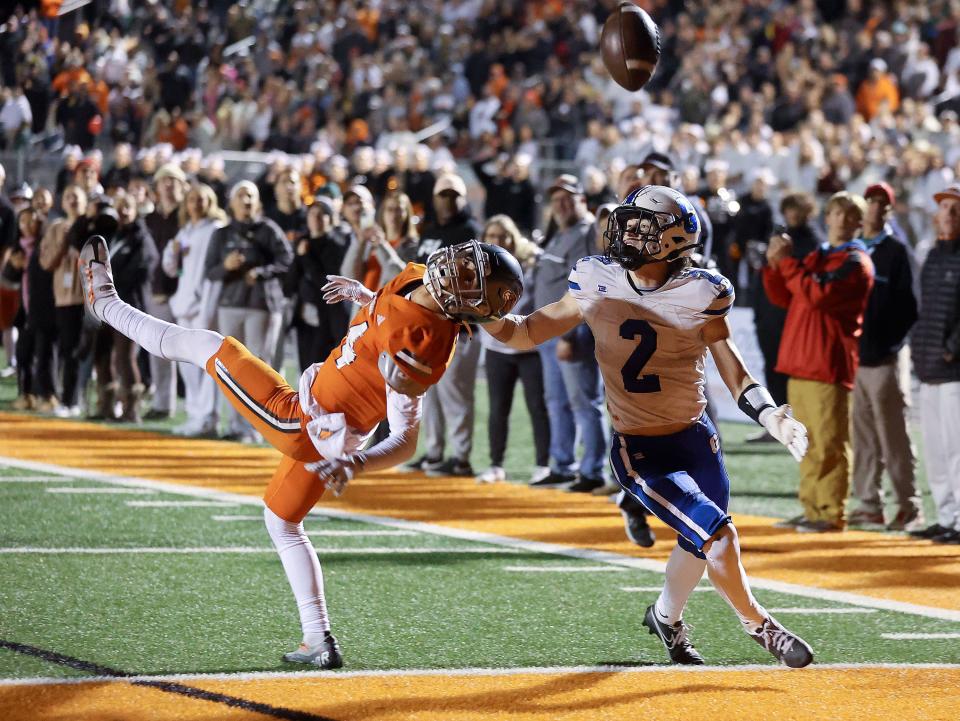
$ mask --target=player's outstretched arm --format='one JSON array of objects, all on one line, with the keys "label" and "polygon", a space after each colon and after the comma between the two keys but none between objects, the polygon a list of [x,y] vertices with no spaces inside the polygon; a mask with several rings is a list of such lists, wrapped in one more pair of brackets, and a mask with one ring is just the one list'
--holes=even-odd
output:
[{"label": "player's outstretched arm", "polygon": [[722,378],[741,409],[756,422],[763,426],[771,435],[788,448],[795,459],[799,462],[806,452],[808,443],[805,425],[792,417],[790,406],[785,404],[777,407],[769,392],[750,375],[737,348],[730,335],[729,325],[725,317],[711,321],[703,327],[702,336],[709,348]]},{"label": "player's outstretched arm", "polygon": [[528,316],[523,316],[512,314],[506,316],[502,320],[481,325],[491,336],[515,349],[524,351],[529,350],[550,339],[564,334],[576,327],[583,319],[579,305],[571,294],[567,293],[558,301],[543,307]]}]

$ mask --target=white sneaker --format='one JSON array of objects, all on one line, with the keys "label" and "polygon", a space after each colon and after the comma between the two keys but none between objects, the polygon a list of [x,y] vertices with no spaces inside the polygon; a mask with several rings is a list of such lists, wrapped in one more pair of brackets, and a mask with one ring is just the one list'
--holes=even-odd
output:
[{"label": "white sneaker", "polygon": [[481,484],[488,483],[502,482],[506,480],[505,470],[501,467],[497,466],[492,466],[476,477],[476,482]]},{"label": "white sneaker", "polygon": [[535,466],[531,475],[529,483],[532,484],[540,481],[550,476],[551,470],[549,466]]},{"label": "white sneaker", "polygon": [[12,366],[13,365],[9,365],[1,370],[0,371],[0,378],[7,378],[16,375],[16,367]]},{"label": "white sneaker", "polygon": [[109,251],[106,241],[102,236],[94,235],[85,242],[80,251],[79,258],[79,267],[81,283],[84,293],[84,304],[88,313],[97,320],[103,320],[97,313],[94,307],[96,301],[116,294],[109,257]]}]

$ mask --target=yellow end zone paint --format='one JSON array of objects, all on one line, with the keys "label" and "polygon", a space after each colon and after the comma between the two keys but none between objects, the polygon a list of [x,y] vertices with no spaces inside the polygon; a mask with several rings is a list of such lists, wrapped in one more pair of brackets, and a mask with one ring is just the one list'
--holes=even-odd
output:
[{"label": "yellow end zone paint", "polygon": [[[774,720],[829,719],[833,721],[946,721],[960,713],[960,668],[862,668],[849,669],[759,670],[646,671],[638,673],[575,673],[498,675],[309,677],[236,681],[184,681],[192,687],[341,721],[500,721],[572,721],[639,718],[660,721],[687,721],[698,718]],[[101,720],[120,718],[149,718],[153,721],[263,720],[270,717],[206,701],[189,699],[125,683],[0,688],[0,714],[6,721]]]},{"label": "yellow end zone paint", "polygon": [[[353,512],[392,517],[524,539],[613,552],[626,555],[665,560],[673,545],[673,537],[667,528],[654,519],[660,541],[653,549],[641,549],[626,541],[619,512],[607,499],[555,491],[533,490],[517,484],[477,484],[471,479],[426,479],[417,474],[381,473],[353,481],[342,498],[325,498],[320,505]],[[736,515],[747,571],[756,577],[960,611],[960,546],[936,545],[899,536],[862,532],[805,535],[771,527],[774,519]],[[156,434],[32,416],[0,413],[0,455],[67,466],[179,483],[256,496],[260,496],[280,456],[275,450],[215,441],[194,441]]]}]

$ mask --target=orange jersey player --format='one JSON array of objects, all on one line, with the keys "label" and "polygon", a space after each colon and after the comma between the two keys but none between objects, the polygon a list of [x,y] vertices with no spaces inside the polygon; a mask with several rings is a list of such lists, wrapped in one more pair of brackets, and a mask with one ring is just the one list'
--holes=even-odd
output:
[{"label": "orange jersey player", "polygon": [[[523,292],[521,266],[508,252],[495,246],[472,241],[438,250],[429,256],[426,265],[411,264],[375,294],[353,280],[331,275],[323,289],[326,303],[353,301],[361,306],[339,346],[325,360],[306,369],[295,390],[280,375],[233,338],[207,330],[182,328],[150,316],[124,303],[115,293],[106,240],[96,235],[83,246],[79,260],[88,313],[131,338],[155,356],[204,367],[231,403],[283,456],[265,491],[265,522],[297,601],[303,634],[300,648],[283,656],[285,661],[314,664],[325,670],[343,665],[339,644],[331,633],[324,596],[322,569],[301,521],[328,487],[338,494],[357,473],[390,468],[410,458],[416,450],[423,392],[441,378],[454,351],[459,328],[465,322],[483,323],[505,317]],[[390,434],[376,445],[363,449],[378,423],[385,418],[389,421]]]}]

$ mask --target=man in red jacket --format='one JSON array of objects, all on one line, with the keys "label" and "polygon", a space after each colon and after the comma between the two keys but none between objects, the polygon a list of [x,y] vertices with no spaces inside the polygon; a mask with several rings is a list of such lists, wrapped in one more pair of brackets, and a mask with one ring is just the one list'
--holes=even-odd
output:
[{"label": "man in red jacket", "polygon": [[827,246],[816,249],[801,260],[791,257],[792,241],[786,234],[772,237],[767,253],[769,265],[763,269],[763,286],[772,303],[788,309],[776,370],[789,376],[787,397],[797,419],[807,425],[810,447],[800,466],[799,498],[805,513],[782,524],[802,532],[824,532],[845,529],[845,503],[849,490],[851,458],[848,423],[854,379],[859,360],[859,337],[862,332],[864,313],[874,278],[874,266],[862,241],[854,239],[865,215],[866,203],[862,197],[842,191],[831,196],[826,208]]}]

